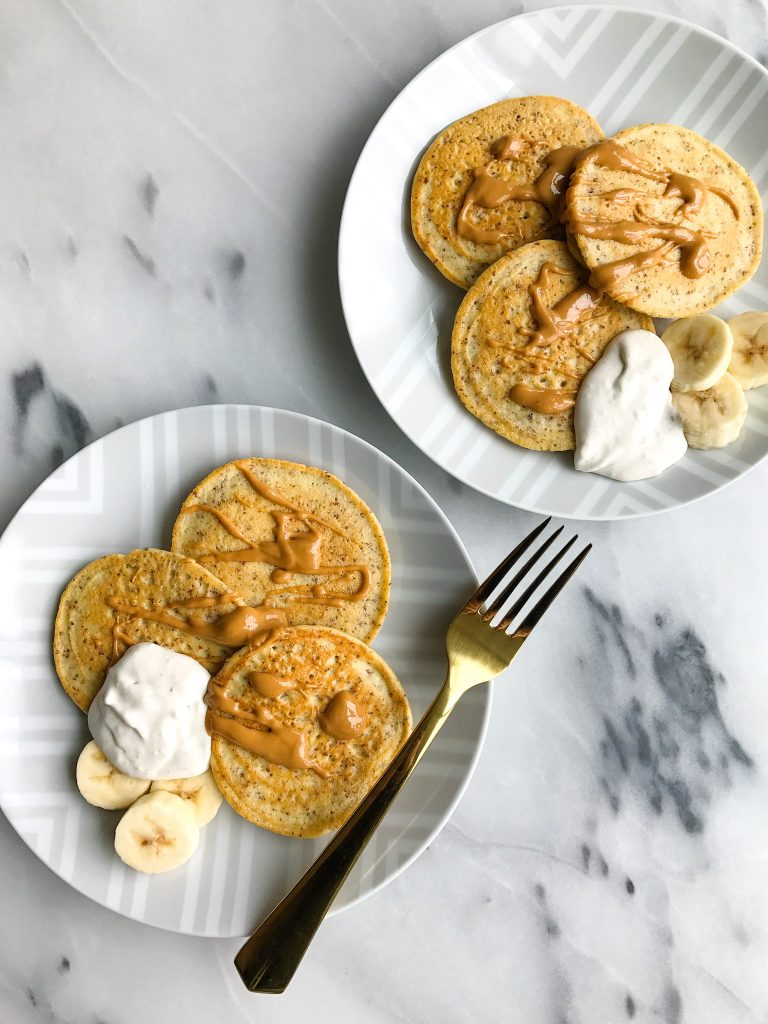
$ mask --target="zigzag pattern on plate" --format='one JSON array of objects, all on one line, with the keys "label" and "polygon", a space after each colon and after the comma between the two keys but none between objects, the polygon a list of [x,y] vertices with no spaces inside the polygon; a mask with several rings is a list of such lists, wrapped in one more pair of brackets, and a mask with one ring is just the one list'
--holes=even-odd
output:
[{"label": "zigzag pattern on plate", "polygon": [[[749,391],[750,411],[740,440],[722,451],[689,451],[680,463],[655,479],[628,485],[573,471],[570,455],[526,452],[497,436],[463,409],[453,389],[449,363],[450,330],[461,293],[438,276],[412,242],[403,198],[417,158],[433,135],[459,116],[508,96],[531,94],[562,95],[588,108],[609,135],[624,126],[655,120],[685,124],[730,151],[751,173],[767,205],[768,159],[758,126],[768,122],[768,73],[728,44],[688,24],[652,14],[584,7],[535,12],[494,25],[442,55],[402,91],[374,130],[352,178],[344,212],[339,249],[340,284],[347,323],[360,363],[383,404],[408,436],[442,467],[473,487],[510,504],[563,517],[613,519],[658,512],[707,495],[740,476],[768,453],[768,392]],[[764,262],[753,279],[717,310],[729,317],[748,309],[768,308],[768,265]]]},{"label": "zigzag pattern on plate", "polygon": [[[127,916],[173,930],[211,936],[244,936],[310,864],[323,844],[274,836],[240,819],[227,805],[201,834],[199,849],[187,866],[158,879],[132,872],[115,856],[112,844],[117,815],[87,806],[74,784],[74,761],[88,737],[86,721],[60,688],[51,664],[50,635],[59,593],[81,565],[106,552],[167,543],[174,514],[191,487],[217,464],[254,453],[316,464],[342,477],[374,507],[391,544],[393,579],[391,610],[375,645],[399,673],[417,716],[440,685],[445,664],[442,640],[448,616],[472,584],[472,571],[452,530],[426,494],[395,464],[363,442],[330,425],[292,413],[242,406],[209,406],[168,413],[125,427],[92,445],[57,470],[24,506],[0,541],[1,600],[0,669],[6,690],[0,727],[0,805],[22,838],[56,873],[89,897]],[[457,712],[390,813],[340,894],[337,909],[348,905],[386,883],[424,849],[441,825],[466,784],[481,742],[490,692],[478,689]]]}]

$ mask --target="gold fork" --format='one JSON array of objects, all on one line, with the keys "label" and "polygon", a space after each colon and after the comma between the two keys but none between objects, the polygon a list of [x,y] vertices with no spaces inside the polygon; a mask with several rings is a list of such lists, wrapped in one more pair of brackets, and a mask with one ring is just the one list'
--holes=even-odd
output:
[{"label": "gold fork", "polygon": [[574,535],[518,594],[529,572],[562,533],[563,527],[555,531],[528,557],[510,580],[506,579],[511,570],[529,551],[550,522],[548,518],[519,543],[479,587],[450,623],[447,633],[448,674],[443,687],[386,771],[309,869],[237,953],[235,964],[246,987],[253,992],[280,993],[285,990],[340,888],[392,802],[463,694],[474,685],[490,681],[510,665],[522,644],[591,549],[590,543],[573,559],[511,630],[524,608],[578,539]]}]

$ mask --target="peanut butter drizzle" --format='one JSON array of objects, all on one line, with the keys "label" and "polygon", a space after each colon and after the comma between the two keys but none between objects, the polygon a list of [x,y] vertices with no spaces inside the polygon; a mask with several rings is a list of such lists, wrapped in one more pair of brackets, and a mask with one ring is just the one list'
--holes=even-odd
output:
[{"label": "peanut butter drizzle", "polygon": [[351,739],[360,734],[367,724],[367,715],[364,709],[349,690],[341,690],[333,696],[319,717],[319,723],[322,729],[333,738],[344,741]]},{"label": "peanut butter drizzle", "polygon": [[[668,224],[634,220],[604,222],[590,218],[573,218],[570,223],[573,231],[591,238],[614,241],[630,245],[639,245],[651,239],[670,242],[680,251],[680,273],[689,278],[697,278],[703,275],[711,264],[711,258],[706,245],[705,233],[700,230],[689,228],[679,224]],[[643,251],[630,258],[643,257],[647,253]],[[608,263],[597,269],[612,265]],[[591,276],[591,284],[595,283]]]},{"label": "peanut butter drizzle", "polygon": [[339,608],[347,602],[357,603],[363,600],[370,590],[370,572],[366,566],[356,565],[352,566],[321,566],[318,572],[322,574],[347,575],[351,578],[354,573],[360,573],[360,583],[357,590],[352,592],[336,592],[329,590],[325,584],[298,584],[293,586],[275,588],[267,595],[267,599],[274,596],[291,595],[301,595],[299,599],[300,603],[316,603]]},{"label": "peanut butter drizzle", "polygon": [[[575,159],[581,151],[578,147],[564,146],[551,151],[545,158],[543,169],[536,180],[531,184],[509,182],[490,173],[489,163],[473,169],[473,180],[466,193],[457,220],[457,233],[461,237],[480,244],[497,244],[505,238],[505,234],[497,229],[484,229],[475,224],[469,217],[473,206],[494,209],[511,200],[536,202],[545,206],[555,224],[559,219],[560,207]],[[494,159],[518,159],[525,144],[523,140],[516,139],[505,135],[490,147]]]},{"label": "peanut butter drizzle", "polygon": [[550,346],[554,341],[572,334],[576,327],[594,316],[602,297],[599,291],[588,285],[582,285],[570,292],[550,308],[544,303],[543,292],[550,284],[552,276],[564,276],[569,273],[551,262],[545,262],[541,267],[535,280],[528,289],[531,300],[532,313],[538,325],[525,349]]},{"label": "peanut butter drizzle", "polygon": [[[129,647],[140,641],[135,641],[120,629],[119,622],[113,626],[112,633],[112,645],[110,663],[109,667],[111,668],[125,652]],[[212,674],[218,672],[224,663],[224,659],[218,658],[209,658],[199,655],[187,654],[205,668]],[[119,650],[119,644],[123,643],[123,651]]]},{"label": "peanut butter drizzle", "polygon": [[[553,367],[567,377],[578,381],[582,378],[542,355],[537,349],[549,347],[556,341],[562,339],[569,340],[574,350],[591,364],[595,362],[594,356],[574,342],[571,336],[579,325],[599,315],[602,292],[588,285],[582,285],[571,291],[552,307],[546,305],[544,294],[554,276],[567,276],[569,272],[548,261],[540,267],[536,278],[528,287],[532,314],[537,326],[535,330],[523,330],[531,336],[522,350],[510,349],[502,359],[504,363],[517,359],[529,364],[536,375],[547,367]],[[524,407],[544,414],[551,415],[566,411],[575,405],[575,391],[536,387],[519,382],[511,387],[509,394],[511,400]],[[494,347],[504,347],[498,342],[493,342]]]},{"label": "peanut butter drizzle", "polygon": [[201,597],[191,598],[173,602],[173,603],[166,606],[173,609],[188,608],[193,609],[215,607],[222,604],[235,602],[240,599],[240,595],[233,593],[227,593],[221,596],[215,595],[208,595]]},{"label": "peanut butter drizzle", "polygon": [[[716,194],[728,204],[737,220],[739,216],[738,206],[729,192],[677,171],[657,171],[648,162],[611,139],[591,147],[588,159],[593,163],[606,169],[626,171],[666,185],[661,198],[679,198],[683,201],[677,212],[682,219],[700,212],[709,192]],[[624,202],[631,197],[652,198],[649,194],[629,189],[618,189],[601,195],[600,197]]]},{"label": "peanut butter drizzle", "polygon": [[[347,536],[332,524],[304,511],[284,497],[258,480],[244,463],[238,461],[237,466],[250,485],[261,497],[285,510],[271,512],[275,525],[275,540],[259,543],[249,538],[223,510],[209,504],[197,503],[183,509],[181,513],[205,512],[214,516],[231,536],[243,543],[246,547],[233,550],[203,553],[197,557],[201,564],[222,561],[261,562],[273,566],[272,581],[276,583],[284,582],[290,574],[360,576],[358,590],[348,593],[331,591],[323,584],[306,584],[274,589],[267,596],[291,594],[297,595],[302,603],[318,603],[340,608],[345,601],[358,602],[363,600],[370,591],[370,571],[366,565],[328,566],[322,564],[322,536],[312,523],[320,524],[342,537]],[[291,519],[300,521],[307,529],[291,532],[289,525]]]},{"label": "peanut butter drizzle", "polygon": [[[274,763],[294,769],[309,769],[324,777],[328,774],[313,762],[307,753],[308,737],[302,731],[281,724],[277,718],[261,705],[247,710],[226,694],[226,686],[218,682],[216,676],[212,674],[204,700],[207,707],[205,723],[209,735],[216,734]],[[195,616],[184,619],[168,610],[174,608],[210,608],[231,602],[235,595],[226,594],[221,596],[211,595],[183,600],[163,608],[149,609],[129,604],[111,596],[105,599],[107,605],[120,613],[168,625],[186,633],[233,647],[265,643],[274,638],[288,624],[283,610],[263,606],[256,608],[240,606],[209,623]],[[251,673],[262,678],[257,686],[272,688],[270,696],[296,686],[291,680],[282,680],[268,673]],[[201,657],[194,660],[221,667],[221,659],[206,659]],[[117,625],[113,630],[113,638],[120,635]]]},{"label": "peanut butter drizzle", "polygon": [[590,283],[600,290],[611,291],[615,294],[619,291],[621,284],[636,272],[656,266],[673,266],[675,262],[674,252],[675,247],[673,242],[664,242],[661,246],[647,251],[640,251],[630,256],[595,267],[590,274]]},{"label": "peanut butter drizzle", "polygon": [[[269,632],[287,625],[284,611],[263,606],[256,608],[240,606],[210,622],[194,616],[185,619],[172,613],[167,609],[184,605],[171,605],[161,608],[149,609],[127,603],[109,595],[105,600],[106,604],[116,611],[135,617],[164,624],[200,638],[213,640],[225,646],[240,647],[253,643]],[[224,595],[205,606],[214,607],[218,604],[229,603],[231,595]]]},{"label": "peanut butter drizzle", "polygon": [[275,522],[275,541],[258,543],[247,537],[227,514],[215,506],[200,503],[188,506],[183,513],[206,512],[214,516],[230,535],[246,544],[245,549],[203,553],[197,560],[204,564],[219,561],[249,561],[264,562],[286,573],[317,574],[320,570],[320,563],[322,538],[318,531],[307,522],[307,530],[295,532],[289,531],[288,520],[298,517],[296,513],[278,511],[271,513]]},{"label": "peanut butter drizzle", "polygon": [[724,190],[678,172],[669,172],[667,185],[663,194],[662,198],[680,198],[684,201],[678,211],[682,218],[700,213],[708,193],[715,193],[728,204],[737,220],[739,219],[739,210],[733,198]]},{"label": "peanut butter drizzle", "polygon": [[649,198],[649,194],[639,189],[626,187],[611,190],[599,194],[598,198],[617,204],[627,204],[629,203],[638,204]]},{"label": "peanut butter drizzle", "polygon": [[217,677],[212,677],[206,697],[207,710],[205,724],[209,735],[218,735],[250,752],[276,764],[295,770],[308,769],[325,778],[328,774],[312,760],[308,751],[308,735],[300,730],[282,724],[274,715],[260,704],[247,711],[225,693],[225,686],[217,682]]},{"label": "peanut butter drizzle", "polygon": [[514,160],[519,158],[525,150],[531,144],[528,140],[510,135],[505,135],[493,143],[491,147],[491,152],[494,159],[499,160]]},{"label": "peanut butter drizzle", "polygon": [[[110,662],[110,667],[116,663],[128,647],[133,646],[134,642],[126,633],[121,630],[119,622],[112,627],[112,642]],[[122,651],[119,650],[119,644],[123,643],[124,647]]]},{"label": "peanut butter drizzle", "polygon": [[248,678],[249,682],[257,694],[263,697],[274,697],[279,696],[283,693],[296,688],[296,681],[288,678],[281,677],[273,673],[257,671],[249,671]]},{"label": "peanut butter drizzle", "polygon": [[658,239],[662,245],[595,268],[590,275],[590,285],[600,290],[616,290],[623,281],[641,270],[660,265],[674,266],[672,255],[674,248],[679,252],[679,268],[682,275],[690,279],[701,277],[710,267],[711,259],[705,239],[712,236],[706,231],[685,226],[679,222],[700,212],[709,193],[716,194],[728,204],[737,219],[739,215],[735,201],[726,191],[683,173],[669,170],[659,171],[634,153],[612,140],[607,140],[592,147],[588,152],[587,161],[610,170],[625,171],[665,185],[661,198],[678,198],[682,201],[675,214],[677,223],[664,223],[647,216],[642,210],[641,201],[656,197],[631,188],[620,188],[604,193],[599,197],[610,202],[635,203],[634,219],[610,222],[588,217],[572,217],[568,225],[573,232],[589,237],[632,245],[640,245],[652,239]]},{"label": "peanut butter drizzle", "polygon": [[187,656],[191,657],[205,668],[214,676],[222,667],[225,659],[217,658],[209,658],[197,655],[190,654]]},{"label": "peanut butter drizzle", "polygon": [[556,389],[531,387],[523,383],[519,382],[512,386],[509,393],[511,400],[524,407],[545,414],[556,414],[572,408],[575,404],[575,391],[561,391]]},{"label": "peanut butter drizzle", "polygon": [[288,509],[296,514],[297,518],[312,521],[324,526],[339,536],[346,537],[345,533],[333,524],[303,510],[279,493],[271,489],[256,477],[242,460],[234,463],[253,489],[264,499]]},{"label": "peanut butter drizzle", "polygon": [[[523,362],[530,366],[532,374],[541,374],[547,369],[555,369],[564,376],[575,381],[581,381],[582,375],[569,370],[566,366],[562,366],[555,361],[540,354],[529,354],[523,350],[516,349],[499,341],[489,341],[485,342],[491,347],[501,349],[505,354],[500,357],[501,365],[511,366],[517,361]],[[574,344],[574,349],[591,363],[595,361],[589,353]]]},{"label": "peanut butter drizzle", "polygon": [[[592,354],[572,341],[571,343],[574,350],[593,366],[597,360]],[[573,376],[566,373],[564,374],[567,376]],[[579,376],[574,379],[581,379]]]},{"label": "peanut butter drizzle", "polygon": [[588,152],[588,158],[590,163],[610,170],[630,172],[642,177],[662,183],[666,183],[668,179],[668,174],[662,171],[658,171],[649,163],[625,147],[610,139],[593,145]]}]

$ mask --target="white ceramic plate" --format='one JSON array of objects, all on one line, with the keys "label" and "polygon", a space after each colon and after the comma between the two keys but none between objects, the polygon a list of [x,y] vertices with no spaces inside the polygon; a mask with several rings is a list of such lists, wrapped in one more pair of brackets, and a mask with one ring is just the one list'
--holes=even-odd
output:
[{"label": "white ceramic plate", "polygon": [[[394,462],[363,441],[331,425],[295,413],[247,406],[206,406],[162,414],[125,427],[90,445],[54,472],[21,508],[0,541],[0,671],[4,685],[0,718],[0,806],[23,839],[51,869],[86,896],[131,918],[179,932],[220,937],[246,935],[315,858],[325,842],[291,839],[271,834],[241,819],[226,804],[202,834],[198,851],[187,865],[164,876],[143,876],[125,867],[113,851],[113,835],[119,814],[90,807],[78,794],[74,780],[75,760],[88,737],[85,717],[62,691],[53,668],[49,642],[60,592],[77,569],[97,556],[141,546],[167,546],[176,511],[194,484],[216,466],[234,458],[254,455],[284,458],[320,466],[338,475],[376,511],[390,546],[393,579],[390,611],[374,645],[399,674],[417,719],[444,680],[444,633],[449,617],[476,582],[471,564],[453,528],[426,492]],[[445,823],[470,777],[483,740],[491,692],[484,686],[468,693],[392,808],[342,890],[333,909],[343,909],[386,884],[422,852]]]},{"label": "white ceramic plate", "polygon": [[[652,121],[684,124],[715,141],[745,166],[763,193],[768,182],[765,126],[768,122],[768,74],[757,62],[719,37],[680,20],[656,14],[590,5],[570,6],[524,14],[492,26],[467,39],[436,59],[403,90],[380,120],[363,151],[351,181],[342,218],[339,248],[340,289],[348,328],[360,362],[376,394],[403,431],[433,460],[465,483],[508,504],[559,516],[586,519],[624,518],[671,509],[712,493],[753,467],[768,453],[768,389],[750,390],[748,420],[739,440],[720,452],[688,452],[678,465],[650,481],[624,485],[573,470],[571,453],[531,453],[499,437],[464,409],[453,390],[449,356],[451,324],[463,292],[443,278],[412,241],[409,212],[410,184],[419,158],[434,135],[450,122],[474,110],[507,97],[531,94],[560,95],[588,108],[609,136],[624,126]],[[752,280],[718,310],[731,316],[748,309],[768,309],[768,262],[764,263]]]}]

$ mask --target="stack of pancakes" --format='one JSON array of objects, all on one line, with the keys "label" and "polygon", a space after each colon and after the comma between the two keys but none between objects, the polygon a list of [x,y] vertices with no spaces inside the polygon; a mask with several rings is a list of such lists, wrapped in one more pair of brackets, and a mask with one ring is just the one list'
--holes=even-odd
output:
[{"label": "stack of pancakes", "polygon": [[[418,244],[445,277],[468,290],[456,316],[452,337],[452,370],[458,396],[471,413],[502,436],[532,450],[573,450],[573,401],[554,402],[564,407],[546,412],[515,399],[539,391],[574,398],[582,380],[613,336],[628,328],[654,329],[651,317],[685,317],[708,310],[732,293],[755,272],[762,251],[762,212],[758,191],[746,171],[720,148],[694,132],[676,125],[650,124],[624,129],[612,140],[648,171],[646,176],[604,164],[594,153],[604,134],[585,109],[556,97],[524,97],[502,101],[463,118],[443,130],[426,150],[414,177],[411,207],[412,228]],[[595,316],[584,316],[549,345],[530,345],[543,324],[530,295],[546,263],[551,266],[538,293],[548,311],[578,287],[592,285],[600,297]],[[696,277],[687,272],[682,249],[669,242],[661,259],[654,260],[667,228],[685,237],[692,234],[704,241],[706,268]],[[555,205],[525,196],[546,176],[553,153],[565,153],[574,151],[565,174],[553,182],[560,201]],[[620,241],[587,233],[589,224],[616,226],[630,222],[661,229]],[[689,196],[669,187],[672,180],[706,185],[703,201],[689,203]],[[605,271],[628,256],[650,264],[626,276]],[[486,192],[484,202],[470,203],[479,177]]]},{"label": "stack of pancakes", "polygon": [[[220,689],[252,715],[261,709],[281,728],[301,730],[317,771],[292,768],[265,759],[214,733],[212,740],[211,770],[225,797],[240,814],[259,825],[287,835],[315,836],[342,823],[370,788],[407,737],[412,723],[407,699],[394,673],[368,645],[381,627],[389,604],[390,562],[386,541],[375,515],[353,491],[330,473],[296,463],[254,458],[219,467],[192,490],[174,523],[171,552],[152,549],[109,555],[87,565],[71,580],[61,599],[54,630],[54,661],[64,690],[86,712],[112,664],[130,644],[151,641],[197,659],[214,674]],[[275,609],[282,623],[240,649],[237,639],[216,634],[215,622],[238,609]],[[337,739],[321,728],[323,712],[339,692],[349,693],[365,712],[365,729],[351,739]],[[315,573],[301,572],[279,544],[278,522],[291,543],[312,540],[318,555]],[[247,685],[247,677],[252,670],[292,679],[292,688],[266,697]]]}]

